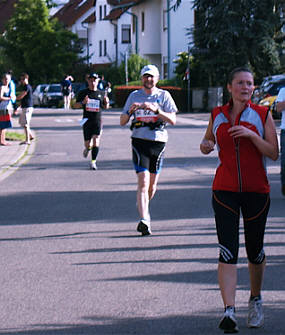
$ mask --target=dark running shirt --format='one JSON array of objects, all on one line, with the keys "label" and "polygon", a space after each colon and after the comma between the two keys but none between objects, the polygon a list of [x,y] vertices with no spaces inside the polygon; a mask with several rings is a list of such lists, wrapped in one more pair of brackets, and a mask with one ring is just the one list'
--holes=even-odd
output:
[{"label": "dark running shirt", "polygon": [[65,95],[69,95],[71,92],[72,88],[72,84],[70,80],[65,79],[61,82],[62,92]]},{"label": "dark running shirt", "polygon": [[103,108],[104,100],[104,94],[100,91],[96,90],[96,91],[91,90],[88,88],[80,91],[79,92],[76,99],[77,102],[82,102],[87,95],[88,95],[89,99],[89,102],[85,105],[83,105],[83,118],[94,119],[100,119],[101,117],[101,108]]},{"label": "dark running shirt", "polygon": [[27,93],[21,100],[21,106],[22,108],[26,108],[33,107],[33,103],[32,88],[29,84],[25,85],[24,84],[23,91],[27,92]]}]

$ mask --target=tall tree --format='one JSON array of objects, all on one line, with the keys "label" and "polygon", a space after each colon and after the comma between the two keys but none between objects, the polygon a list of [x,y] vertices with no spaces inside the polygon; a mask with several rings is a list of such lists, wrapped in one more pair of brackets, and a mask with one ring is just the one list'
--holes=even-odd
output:
[{"label": "tall tree", "polygon": [[[193,53],[202,65],[202,68],[208,73],[209,85],[221,85],[225,83],[226,79],[226,75],[233,67],[245,65],[250,66],[255,73],[256,77],[260,79],[266,75],[275,73],[281,70],[280,61],[280,38],[277,39],[281,30],[281,10],[285,0],[193,0],[193,7],[195,10],[195,27],[190,33],[193,38],[194,44]],[[175,0],[175,6],[179,6],[182,0]]]},{"label": "tall tree", "polygon": [[77,36],[62,27],[57,21],[49,20],[49,13],[45,1],[41,0],[19,0],[16,5],[16,9],[7,26],[6,32],[0,40],[3,51],[16,75],[24,71],[30,74],[34,83],[41,82],[49,82],[58,80],[67,72],[79,61],[78,54],[81,50]]}]

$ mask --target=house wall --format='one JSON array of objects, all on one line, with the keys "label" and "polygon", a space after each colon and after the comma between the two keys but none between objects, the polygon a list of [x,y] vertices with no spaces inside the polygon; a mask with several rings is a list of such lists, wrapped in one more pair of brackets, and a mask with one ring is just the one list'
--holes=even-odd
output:
[{"label": "house wall", "polygon": [[[104,64],[115,63],[117,58],[117,62],[119,65],[124,58],[126,51],[131,50],[131,43],[122,43],[122,25],[129,25],[131,30],[132,16],[127,14],[122,15],[118,21],[112,23],[111,21],[103,20],[105,13],[104,6],[106,6],[106,14],[108,15],[113,6],[108,5],[106,0],[97,0],[96,7],[94,7],[84,14],[72,28],[71,30],[78,35],[82,42],[83,50],[82,56],[86,56],[89,52],[89,64]],[[96,22],[94,23],[84,24],[84,28],[81,23],[91,14],[95,11],[96,15]],[[115,44],[116,32],[116,25],[118,30],[117,34],[118,42],[117,49]],[[89,50],[87,50],[87,33],[86,28],[88,28],[88,34]],[[100,20],[100,5],[102,9],[102,15]],[[106,50],[104,49],[106,44]]]},{"label": "house wall", "polygon": [[[173,61],[177,56],[179,52],[188,50],[188,45],[190,41],[189,36],[186,36],[188,28],[192,28],[194,24],[194,12],[192,9],[192,4],[193,6],[192,0],[183,0],[180,6],[177,11],[171,11],[170,14],[170,64],[169,62],[170,68],[170,76],[172,77],[175,75],[174,72],[176,65]],[[163,52],[163,56],[167,57],[167,48],[164,48]]]},{"label": "house wall", "polygon": [[[150,62],[157,65],[161,69],[161,8],[161,0],[152,0],[137,6],[132,7],[132,13],[137,16],[138,24],[137,36],[135,32],[132,35],[132,47],[133,51],[135,50],[136,36],[138,40],[138,52],[143,58],[147,58]],[[143,26],[143,14],[144,16],[144,29]]]}]

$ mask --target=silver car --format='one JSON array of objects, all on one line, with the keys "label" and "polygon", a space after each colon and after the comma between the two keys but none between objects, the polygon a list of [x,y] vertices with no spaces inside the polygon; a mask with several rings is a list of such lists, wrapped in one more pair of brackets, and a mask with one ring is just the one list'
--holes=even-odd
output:
[{"label": "silver car", "polygon": [[43,95],[45,88],[49,85],[47,84],[40,84],[38,85],[37,85],[33,92],[33,102],[34,106],[42,106],[43,100]]}]

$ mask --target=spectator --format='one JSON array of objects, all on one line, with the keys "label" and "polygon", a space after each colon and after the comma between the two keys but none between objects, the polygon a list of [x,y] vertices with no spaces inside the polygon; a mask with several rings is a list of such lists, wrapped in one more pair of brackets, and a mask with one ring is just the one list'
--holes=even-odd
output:
[{"label": "spectator", "polygon": [[32,133],[30,128],[30,124],[33,112],[33,101],[32,88],[30,84],[29,83],[29,76],[27,73],[23,73],[20,77],[20,82],[23,88],[23,90],[19,96],[18,95],[17,100],[20,100],[21,106],[21,113],[19,118],[19,122],[20,126],[24,128],[25,136],[25,141],[21,142],[21,144],[27,144],[29,145],[33,139]]},{"label": "spectator", "polygon": [[13,107],[12,102],[15,98],[15,96],[10,87],[11,75],[7,73],[5,73],[2,77],[2,84],[0,88],[0,145],[5,146],[10,145],[6,140],[6,129],[12,127],[11,118],[11,114],[13,110]]},{"label": "spectator", "polygon": [[61,83],[61,90],[63,95],[64,103],[64,109],[66,110],[70,109],[71,97],[72,89],[72,85],[73,77],[70,75],[65,75],[64,79]]}]

